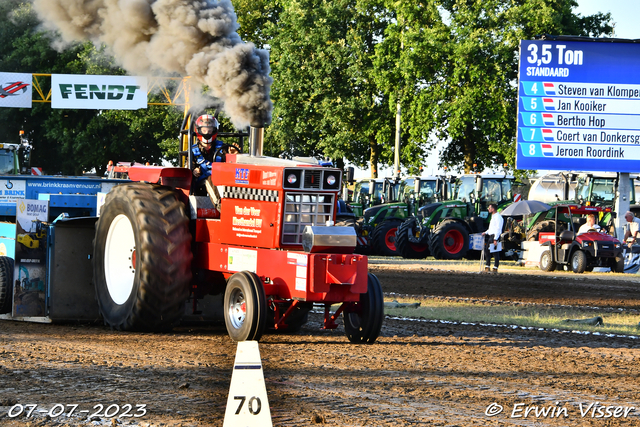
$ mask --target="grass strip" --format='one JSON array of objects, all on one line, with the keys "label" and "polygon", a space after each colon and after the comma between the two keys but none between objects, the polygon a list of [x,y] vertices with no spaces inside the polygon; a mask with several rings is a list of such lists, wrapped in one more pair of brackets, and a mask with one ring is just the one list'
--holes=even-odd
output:
[{"label": "grass strip", "polygon": [[[421,319],[505,325],[576,331],[598,332],[602,334],[640,335],[639,316],[635,313],[600,311],[592,309],[582,310],[578,307],[557,307],[500,305],[464,302],[445,301],[432,299],[400,298],[385,298],[385,314],[390,316]],[[600,316],[605,324],[597,326],[573,322],[566,322],[567,319],[579,320],[590,319]],[[390,307],[388,303],[394,302],[408,306]]]}]

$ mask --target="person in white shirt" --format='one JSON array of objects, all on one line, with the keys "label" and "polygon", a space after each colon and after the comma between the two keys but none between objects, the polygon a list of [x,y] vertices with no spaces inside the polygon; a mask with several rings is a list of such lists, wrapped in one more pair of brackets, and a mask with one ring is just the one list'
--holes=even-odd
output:
[{"label": "person in white shirt", "polygon": [[624,241],[626,242],[628,238],[632,237],[634,241],[629,242],[629,246],[636,242],[637,237],[640,233],[640,218],[635,217],[633,213],[628,210],[625,214],[625,218],[627,222],[625,229]]},{"label": "person in white shirt", "polygon": [[488,206],[488,211],[491,215],[489,227],[486,232],[482,233],[484,236],[488,236],[489,240],[485,246],[484,251],[484,256],[486,264],[485,269],[486,273],[490,271],[490,262],[491,256],[493,253],[494,261],[494,265],[492,270],[493,274],[498,272],[500,256],[500,252],[502,249],[502,245],[499,241],[502,231],[504,221],[502,217],[497,211],[497,205],[493,203]]},{"label": "person in white shirt", "polygon": [[586,233],[590,230],[600,231],[600,227],[597,223],[596,225],[595,215],[593,214],[588,214],[587,217],[586,223],[581,226],[578,231],[577,235],[582,235],[580,234]]}]

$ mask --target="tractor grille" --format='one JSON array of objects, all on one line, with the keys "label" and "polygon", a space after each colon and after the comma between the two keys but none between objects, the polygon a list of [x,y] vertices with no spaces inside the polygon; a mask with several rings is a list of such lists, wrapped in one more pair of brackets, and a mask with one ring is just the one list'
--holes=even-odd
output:
[{"label": "tractor grille", "polygon": [[304,176],[305,183],[304,184],[304,188],[315,189],[320,189],[321,183],[321,170],[306,170]]},{"label": "tractor grille", "polygon": [[326,225],[327,221],[333,220],[333,212],[335,200],[335,194],[322,194],[296,193],[291,192],[285,193],[284,200],[284,222],[282,236],[282,245],[297,245],[302,244],[302,234],[306,225],[317,226],[321,226]]}]

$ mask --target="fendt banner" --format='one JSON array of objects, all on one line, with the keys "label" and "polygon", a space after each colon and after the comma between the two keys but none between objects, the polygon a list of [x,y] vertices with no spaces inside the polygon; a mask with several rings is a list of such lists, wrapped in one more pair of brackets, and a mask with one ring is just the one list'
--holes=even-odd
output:
[{"label": "fendt banner", "polygon": [[520,54],[518,105],[516,169],[529,169],[640,172],[640,45],[628,43],[535,40],[520,42]]},{"label": "fendt banner", "polygon": [[0,73],[0,107],[21,108],[32,108],[32,75],[23,73],[4,73]]},{"label": "fendt banner", "polygon": [[131,76],[78,75],[72,75],[52,74],[51,79],[52,90],[51,107],[57,109],[109,109],[130,110],[147,108],[147,77]]}]

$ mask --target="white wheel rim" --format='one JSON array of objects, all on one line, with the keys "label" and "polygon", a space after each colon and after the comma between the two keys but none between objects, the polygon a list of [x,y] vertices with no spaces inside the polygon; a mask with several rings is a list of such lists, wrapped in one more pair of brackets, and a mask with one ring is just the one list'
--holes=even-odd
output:
[{"label": "white wheel rim", "polygon": [[237,288],[232,290],[229,300],[229,304],[227,308],[228,317],[230,322],[234,329],[239,329],[243,326],[246,316],[246,303],[244,295],[241,289]]},{"label": "white wheel rim", "polygon": [[108,292],[114,302],[118,305],[123,305],[128,299],[134,286],[135,270],[135,239],[132,225],[129,219],[125,215],[121,214],[114,218],[110,225],[105,245],[104,259],[105,278]]}]

